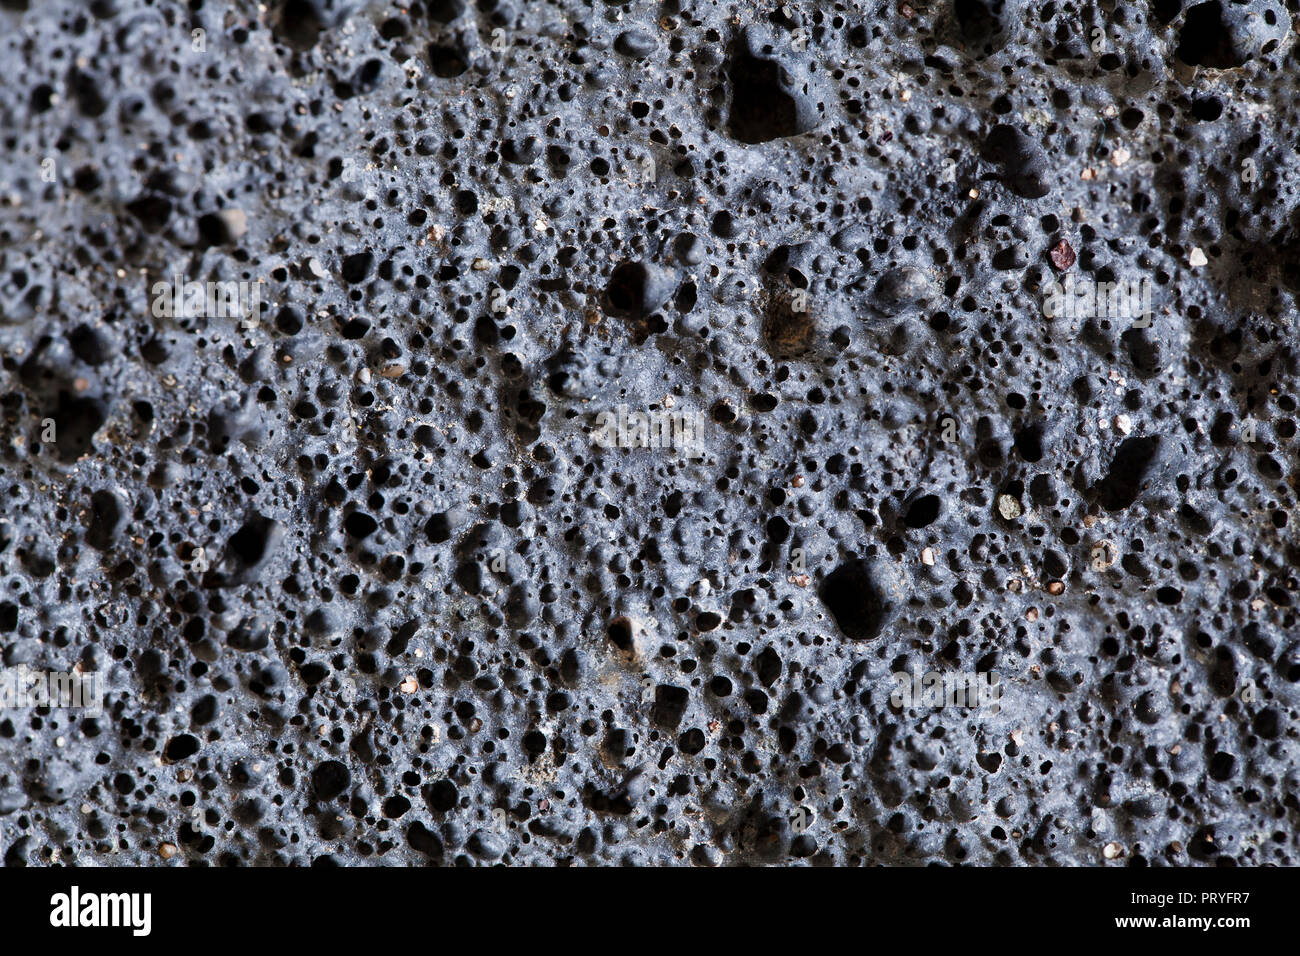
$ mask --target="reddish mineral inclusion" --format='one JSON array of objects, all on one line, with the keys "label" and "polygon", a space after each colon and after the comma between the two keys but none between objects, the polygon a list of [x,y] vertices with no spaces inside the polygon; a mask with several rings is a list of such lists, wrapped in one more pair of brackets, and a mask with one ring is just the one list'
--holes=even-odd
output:
[{"label": "reddish mineral inclusion", "polygon": [[1071,267],[1076,262],[1076,254],[1066,239],[1062,239],[1049,250],[1050,259],[1053,265],[1058,271],[1063,272]]}]

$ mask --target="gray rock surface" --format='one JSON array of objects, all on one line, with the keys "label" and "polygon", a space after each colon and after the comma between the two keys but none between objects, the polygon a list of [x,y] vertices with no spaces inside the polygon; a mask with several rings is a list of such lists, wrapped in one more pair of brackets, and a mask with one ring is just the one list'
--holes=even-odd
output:
[{"label": "gray rock surface", "polygon": [[[739,864],[1260,865],[1298,862],[1296,430],[1300,207],[1294,3],[810,2],[523,3],[516,0],[267,1],[1,0],[0,17],[0,645],[5,669],[97,674],[103,709],[0,709],[0,853],[7,864]],[[890,703],[897,672],[999,675],[997,707]]]}]

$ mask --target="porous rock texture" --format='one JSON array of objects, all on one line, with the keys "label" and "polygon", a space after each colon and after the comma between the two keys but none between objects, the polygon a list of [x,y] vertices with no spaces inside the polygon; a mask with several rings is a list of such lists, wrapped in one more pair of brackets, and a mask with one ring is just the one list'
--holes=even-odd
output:
[{"label": "porous rock texture", "polygon": [[[6,863],[223,865],[1270,864],[1297,863],[1297,753],[1296,334],[1300,231],[1295,0],[1109,3],[1003,0],[831,2],[420,0],[0,0],[0,643],[5,667],[99,673],[104,709],[0,711],[0,850]],[[592,442],[597,416],[622,406],[647,416],[699,414],[702,455]],[[892,706],[892,673],[910,670],[1000,675],[999,708]],[[1056,282],[1146,282],[1154,312],[1147,317],[1043,309]],[[256,283],[253,316],[157,309],[156,285],[181,281]]]}]

